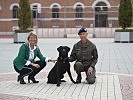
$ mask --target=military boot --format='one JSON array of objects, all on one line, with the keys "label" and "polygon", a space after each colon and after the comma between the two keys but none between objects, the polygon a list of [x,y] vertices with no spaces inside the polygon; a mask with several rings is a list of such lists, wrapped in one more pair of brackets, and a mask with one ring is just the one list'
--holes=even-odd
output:
[{"label": "military boot", "polygon": [[81,74],[78,74],[76,81],[76,83],[81,83],[81,78],[82,80]]}]

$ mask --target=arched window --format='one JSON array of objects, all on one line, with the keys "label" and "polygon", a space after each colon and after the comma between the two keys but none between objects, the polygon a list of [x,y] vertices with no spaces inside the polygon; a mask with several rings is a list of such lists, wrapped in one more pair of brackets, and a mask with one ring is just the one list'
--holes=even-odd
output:
[{"label": "arched window", "polygon": [[13,13],[13,18],[18,18],[18,6],[13,6],[13,11],[12,9]]},{"label": "arched window", "polygon": [[33,18],[38,18],[39,16],[38,10],[38,6],[37,5],[33,5],[32,10],[32,14]]},{"label": "arched window", "polygon": [[83,13],[81,12],[83,12],[83,8],[82,5],[78,4],[76,7],[76,18],[82,18]]},{"label": "arched window", "polygon": [[59,9],[58,5],[54,5],[52,8],[52,17],[55,18],[59,18]]},{"label": "arched window", "polygon": [[96,4],[95,10],[96,12],[107,11],[107,9],[108,9],[106,4],[104,2],[100,2]]}]

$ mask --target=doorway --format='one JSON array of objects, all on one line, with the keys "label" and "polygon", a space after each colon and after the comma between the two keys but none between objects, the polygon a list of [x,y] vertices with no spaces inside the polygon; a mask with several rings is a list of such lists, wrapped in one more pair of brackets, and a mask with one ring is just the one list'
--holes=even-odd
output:
[{"label": "doorway", "polygon": [[95,27],[108,27],[108,12],[107,14],[108,10],[107,6],[104,2],[100,2],[96,4],[95,11]]}]

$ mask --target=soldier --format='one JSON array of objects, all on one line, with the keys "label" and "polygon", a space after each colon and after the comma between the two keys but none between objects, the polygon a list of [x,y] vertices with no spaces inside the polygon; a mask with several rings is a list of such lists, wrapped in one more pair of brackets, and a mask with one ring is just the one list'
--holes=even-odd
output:
[{"label": "soldier", "polygon": [[81,83],[81,78],[82,80],[81,73],[81,72],[85,72],[86,74],[86,79],[89,84],[91,84],[95,83],[95,77],[96,79],[95,72],[96,72],[95,68],[96,62],[97,64],[98,55],[96,46],[90,41],[87,38],[88,32],[87,34],[87,29],[83,27],[79,30],[78,34],[81,40],[74,45],[70,56],[69,59],[70,62],[76,61],[74,65],[74,70],[76,71],[77,75],[76,83]]}]

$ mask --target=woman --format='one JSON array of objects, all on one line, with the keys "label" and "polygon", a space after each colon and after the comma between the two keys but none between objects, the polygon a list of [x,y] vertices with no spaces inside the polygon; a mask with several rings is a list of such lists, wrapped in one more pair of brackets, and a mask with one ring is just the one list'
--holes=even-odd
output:
[{"label": "woman", "polygon": [[[28,39],[27,37],[28,43],[26,43],[22,44],[22,45],[19,50],[18,56],[15,58],[13,62],[15,70],[19,73],[17,81],[19,82],[20,80],[20,84],[26,84],[25,80],[24,82],[24,77],[28,75],[28,81],[30,84],[30,80],[34,83],[38,83],[40,82],[35,80],[35,75],[41,71],[46,65],[46,61],[54,61],[43,56],[41,52],[40,51],[39,47],[37,45],[38,39],[36,33],[33,31],[32,30],[29,34]],[[35,61],[35,59],[37,56],[40,60],[39,61]]]}]

